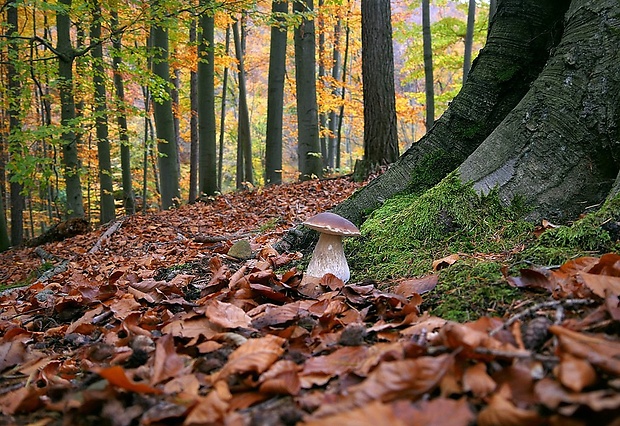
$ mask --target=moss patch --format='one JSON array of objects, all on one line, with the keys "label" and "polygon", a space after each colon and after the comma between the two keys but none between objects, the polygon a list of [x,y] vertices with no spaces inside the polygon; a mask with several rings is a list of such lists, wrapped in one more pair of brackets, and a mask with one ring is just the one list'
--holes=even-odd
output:
[{"label": "moss patch", "polygon": [[[520,294],[502,282],[500,268],[503,261],[510,261],[527,242],[533,241],[533,225],[521,220],[527,211],[516,203],[509,207],[502,205],[496,194],[481,197],[473,189],[471,185],[463,184],[456,173],[451,173],[437,185],[419,195],[412,194],[393,197],[371,215],[361,228],[363,238],[347,240],[345,246],[353,273],[352,280],[370,277],[381,281],[394,277],[419,276],[432,273],[432,261],[458,252],[463,259],[440,273],[440,284],[432,294],[425,297],[426,307],[445,318],[458,320],[471,319],[491,312],[504,313],[494,305],[508,305]],[[498,257],[501,261],[488,261]]]}]

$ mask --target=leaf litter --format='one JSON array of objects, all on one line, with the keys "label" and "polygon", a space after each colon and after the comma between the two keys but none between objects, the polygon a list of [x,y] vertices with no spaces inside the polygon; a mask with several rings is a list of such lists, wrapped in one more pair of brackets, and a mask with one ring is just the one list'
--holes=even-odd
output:
[{"label": "leaf litter", "polygon": [[[434,290],[438,276],[401,279],[382,292],[374,282],[343,283],[330,274],[314,282],[310,293],[301,286],[302,274],[293,265],[301,253],[278,253],[269,246],[287,229],[347,198],[357,186],[344,178],[270,188],[228,195],[173,211],[121,219],[113,232],[102,230],[43,246],[58,262],[68,261],[68,267],[54,276],[2,293],[0,302],[0,424],[78,425],[102,422],[114,425],[291,425],[295,424],[416,425],[617,425],[620,414],[620,306],[620,256],[616,254],[574,259],[557,268],[529,268],[505,280],[524,291],[548,293],[547,301],[523,303],[506,318],[484,317],[466,324],[447,321],[419,310],[425,293]],[[41,262],[32,248],[1,254],[5,282],[20,281]],[[248,240],[254,256],[245,261],[226,254],[234,242]],[[449,267],[450,259],[445,259],[440,267]]]}]

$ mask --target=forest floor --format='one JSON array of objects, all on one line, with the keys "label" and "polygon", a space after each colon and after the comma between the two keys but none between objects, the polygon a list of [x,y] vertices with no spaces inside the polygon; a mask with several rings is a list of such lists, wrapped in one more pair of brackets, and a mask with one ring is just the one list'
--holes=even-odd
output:
[{"label": "forest floor", "polygon": [[438,276],[406,277],[386,283],[368,281],[343,283],[333,276],[325,276],[311,296],[301,291],[300,253],[278,253],[270,247],[288,229],[339,203],[362,185],[340,178],[263,188],[226,195],[170,211],[122,218],[92,232],[33,248],[14,249],[0,255],[0,360],[0,425],[291,425],[295,424],[392,425],[620,425],[620,255],[614,254],[573,259],[558,268],[532,268],[504,280],[524,292],[520,301],[506,308],[504,317],[483,317],[471,322],[447,321],[421,309],[425,297],[433,293]]}]

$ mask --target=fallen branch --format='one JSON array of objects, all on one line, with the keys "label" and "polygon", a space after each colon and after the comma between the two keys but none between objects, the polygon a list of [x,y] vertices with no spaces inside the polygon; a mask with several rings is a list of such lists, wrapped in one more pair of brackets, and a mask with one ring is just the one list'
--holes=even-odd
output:
[{"label": "fallen branch", "polygon": [[540,309],[547,308],[556,308],[562,306],[569,307],[573,306],[588,305],[596,302],[592,299],[569,299],[565,300],[555,300],[538,303],[512,316],[501,325],[490,331],[489,335],[492,336],[511,325],[517,321],[532,314]]},{"label": "fallen branch", "polygon": [[121,219],[114,222],[103,234],[89,251],[88,254],[92,254],[98,252],[101,248],[103,241],[107,240],[110,236],[116,232],[122,225],[125,219]]}]

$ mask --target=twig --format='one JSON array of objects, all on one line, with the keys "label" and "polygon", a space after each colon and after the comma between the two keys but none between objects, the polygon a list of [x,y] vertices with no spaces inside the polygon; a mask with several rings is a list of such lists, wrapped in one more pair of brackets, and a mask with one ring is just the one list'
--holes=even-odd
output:
[{"label": "twig", "polygon": [[490,331],[489,335],[492,336],[521,319],[530,315],[539,309],[556,307],[561,306],[572,306],[587,305],[595,303],[594,299],[569,299],[565,300],[557,300],[542,302],[534,305],[512,316],[501,325]]},{"label": "twig", "polygon": [[103,241],[107,239],[123,225],[124,219],[120,219],[122,220],[118,220],[111,225],[99,239],[95,244],[89,251],[88,254],[92,254],[98,252],[101,248]]}]

